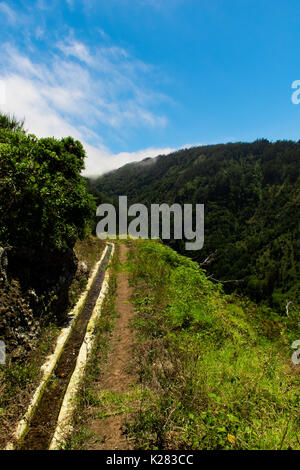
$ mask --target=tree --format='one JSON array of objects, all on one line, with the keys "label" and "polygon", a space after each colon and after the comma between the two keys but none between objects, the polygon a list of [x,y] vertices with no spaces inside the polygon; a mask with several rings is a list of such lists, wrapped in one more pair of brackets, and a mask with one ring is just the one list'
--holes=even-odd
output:
[{"label": "tree", "polygon": [[2,113],[0,111],[0,128],[3,129],[7,129],[13,131],[19,131],[23,130],[24,124],[24,120],[22,121],[18,121],[16,117],[8,114]]},{"label": "tree", "polygon": [[85,181],[80,173],[84,166],[85,152],[80,142],[75,140],[70,137],[59,140],[53,138],[45,139],[38,139],[33,135],[27,135],[22,129],[22,123],[18,125],[15,121],[11,121],[11,126],[7,120],[7,127],[0,127],[0,209],[1,213],[0,232],[0,245],[16,247],[24,246],[36,249],[42,246],[51,250],[72,248],[77,239],[84,237],[95,209],[94,198],[87,191]]}]

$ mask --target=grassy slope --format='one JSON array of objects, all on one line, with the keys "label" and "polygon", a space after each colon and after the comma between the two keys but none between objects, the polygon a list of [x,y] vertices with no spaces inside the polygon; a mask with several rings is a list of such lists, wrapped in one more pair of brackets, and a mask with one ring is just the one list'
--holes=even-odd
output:
[{"label": "grassy slope", "polygon": [[140,372],[140,379],[145,391],[133,424],[127,426],[129,435],[134,438],[136,448],[159,449],[228,449],[300,449],[299,413],[299,366],[292,366],[290,345],[299,335],[295,313],[284,319],[265,307],[259,308],[251,302],[240,297],[224,295],[217,287],[207,280],[204,274],[195,263],[157,242],[140,240],[133,243],[131,258],[129,264],[132,282],[135,287],[134,300],[137,312],[135,327],[138,331],[139,340],[136,356]]}]

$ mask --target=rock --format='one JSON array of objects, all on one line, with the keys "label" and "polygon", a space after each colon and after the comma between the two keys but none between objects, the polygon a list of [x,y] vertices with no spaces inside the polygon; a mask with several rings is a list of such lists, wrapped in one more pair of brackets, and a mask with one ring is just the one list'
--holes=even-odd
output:
[{"label": "rock", "polygon": [[79,262],[78,267],[78,271],[84,274],[88,274],[89,270],[88,266],[84,261],[80,261],[82,262]]}]

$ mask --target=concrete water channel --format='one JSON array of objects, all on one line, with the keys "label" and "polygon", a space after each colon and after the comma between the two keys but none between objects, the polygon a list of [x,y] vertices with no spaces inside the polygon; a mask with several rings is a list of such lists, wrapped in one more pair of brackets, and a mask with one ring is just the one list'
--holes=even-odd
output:
[{"label": "concrete water channel", "polygon": [[62,352],[54,368],[53,372],[44,389],[41,397],[32,415],[28,421],[26,432],[15,448],[19,450],[48,450],[55,431],[60,410],[69,383],[75,368],[78,355],[85,337],[87,327],[101,290],[105,274],[105,270],[109,262],[113,246],[108,244],[105,255],[99,267],[94,280],[89,290],[84,304],[79,314],[68,338],[65,344]]}]

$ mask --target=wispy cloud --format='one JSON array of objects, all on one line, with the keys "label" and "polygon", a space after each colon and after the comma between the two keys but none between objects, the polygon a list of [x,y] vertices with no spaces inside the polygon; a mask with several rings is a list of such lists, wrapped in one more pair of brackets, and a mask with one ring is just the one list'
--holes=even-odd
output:
[{"label": "wispy cloud", "polygon": [[[23,78],[19,75],[13,74],[5,78],[7,100],[5,109],[10,112],[14,113],[20,117],[26,116],[26,126],[32,133],[33,131],[39,136],[54,136],[58,138],[70,135],[77,139],[81,140],[85,147],[88,156],[85,173],[87,175],[97,175],[115,169],[128,162],[137,161],[160,154],[169,153],[175,149],[169,148],[150,148],[134,152],[125,152],[114,154],[103,143],[101,137],[90,129],[82,125],[75,126],[67,120],[59,111],[61,109],[72,111],[73,103],[70,95],[65,89],[39,88],[32,81],[27,78]],[[52,92],[55,94],[55,107],[51,96]]]},{"label": "wispy cloud", "polygon": [[[135,152],[125,152],[114,154],[109,150],[109,144],[104,142],[103,136],[108,134],[113,138],[122,140],[128,129],[157,128],[167,126],[167,117],[156,110],[162,102],[168,101],[168,97],[156,92],[151,85],[153,66],[135,58],[124,48],[112,43],[109,37],[103,31],[99,36],[99,42],[92,47],[76,38],[71,29],[69,35],[50,45],[46,56],[40,55],[34,46],[24,51],[18,45],[2,44],[0,52],[0,78],[6,86],[6,102],[4,110],[13,113],[20,118],[25,118],[25,124],[29,131],[39,136],[54,136],[58,138],[69,135],[82,141],[87,151],[86,174],[95,174],[110,170],[130,161],[135,161],[162,153],[168,153],[174,149],[166,148],[148,149]],[[10,22],[17,21],[17,14],[4,2],[0,2],[0,11],[5,14]],[[43,28],[33,29],[39,38],[43,36]],[[42,10],[45,6],[43,0],[39,0],[38,5]]]},{"label": "wispy cloud", "polygon": [[[108,151],[108,149],[90,146],[89,144],[85,144],[89,155],[88,164],[84,173],[89,176],[95,176],[119,168],[127,163],[138,162],[148,157],[156,157],[154,156],[169,154],[177,149],[167,147],[163,148],[152,148],[152,147],[134,152],[123,152],[115,154]],[[99,161],[101,162],[101,166],[99,166]]]},{"label": "wispy cloud", "polygon": [[89,52],[87,47],[82,43],[75,40],[69,40],[71,41],[63,42],[58,42],[57,47],[63,52],[65,56],[70,57],[74,57],[85,63],[89,65],[92,65],[92,59]]},{"label": "wispy cloud", "polygon": [[18,17],[14,10],[6,3],[4,2],[0,2],[0,14],[5,16],[6,19],[11,23],[16,23]]},{"label": "wispy cloud", "polygon": [[122,128],[146,126],[155,127],[165,126],[167,122],[166,116],[153,109],[169,98],[154,91],[148,84],[151,80],[152,67],[133,57],[123,48],[113,45],[94,47],[93,51],[85,44],[72,37],[56,43],[48,52],[44,60],[41,55],[37,61],[37,54],[22,53],[19,49],[8,44],[3,44],[0,53],[1,64],[0,69],[6,70],[6,77],[18,74],[24,80],[30,81],[44,98],[48,99],[48,105],[60,112],[69,115],[69,118],[88,120],[94,129],[100,123],[105,127]]}]

